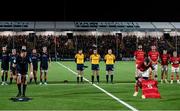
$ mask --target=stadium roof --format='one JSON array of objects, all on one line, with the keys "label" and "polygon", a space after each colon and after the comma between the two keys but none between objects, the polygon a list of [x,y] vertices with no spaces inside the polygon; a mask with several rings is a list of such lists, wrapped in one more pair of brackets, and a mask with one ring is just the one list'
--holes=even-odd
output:
[{"label": "stadium roof", "polygon": [[180,30],[180,22],[99,22],[91,21],[87,22],[81,21],[71,22],[73,21],[63,22],[52,22],[48,21],[38,22],[28,21],[30,22],[24,21],[1,21],[0,24],[0,29],[1,31],[12,30],[21,31],[25,30],[50,31],[87,31],[93,30],[91,31],[169,31]]}]

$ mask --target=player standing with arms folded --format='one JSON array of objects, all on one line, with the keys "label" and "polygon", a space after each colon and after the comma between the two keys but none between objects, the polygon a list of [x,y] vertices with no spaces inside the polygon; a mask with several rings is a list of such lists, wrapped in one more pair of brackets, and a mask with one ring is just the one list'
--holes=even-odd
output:
[{"label": "player standing with arms folded", "polygon": [[173,55],[170,59],[172,66],[171,70],[172,74],[171,75],[171,82],[169,83],[173,84],[174,78],[174,74],[176,74],[177,83],[180,84],[179,77],[179,63],[180,59],[177,55],[177,52],[175,51],[174,50]]},{"label": "player standing with arms folded", "polygon": [[99,83],[99,66],[100,58],[101,58],[99,54],[97,53],[97,49],[95,49],[94,51],[93,49],[93,53],[90,57],[90,59],[92,66],[92,83],[94,83],[94,77],[95,75],[97,79],[97,83]]},{"label": "player standing with arms folded", "polygon": [[115,56],[116,55],[112,54],[112,49],[108,49],[108,54],[106,54],[104,58],[106,65],[106,81],[108,84],[109,80],[109,76],[110,74],[111,82],[112,84],[113,82],[113,71],[115,60]]},{"label": "player standing with arms folded", "polygon": [[[153,79],[158,80],[158,63],[159,57],[159,53],[156,49],[156,46],[154,45],[151,46],[151,51],[148,52],[148,57],[149,55],[148,59],[149,57],[150,61],[152,64],[154,68],[153,72],[152,70],[154,77],[155,78]],[[152,73],[150,76],[150,79],[152,79]]]},{"label": "player standing with arms folded", "polygon": [[9,60],[10,58],[7,52],[7,48],[6,47],[2,47],[2,52],[3,50],[2,54],[1,65],[1,72],[2,84],[0,85],[8,85],[7,82],[8,75],[9,65]]},{"label": "player standing with arms folded", "polygon": [[164,48],[163,53],[160,57],[161,63],[161,82],[162,84],[164,80],[166,84],[167,83],[169,82],[167,80],[168,76],[168,64],[170,57],[168,53],[167,55],[167,50],[165,49]]},{"label": "player standing with arms folded", "polygon": [[83,82],[83,78],[84,70],[83,72],[84,68],[85,57],[81,48],[79,51],[78,49],[78,52],[75,56],[75,61],[77,65],[77,73],[78,71],[77,79],[77,83],[79,83],[79,79],[81,79],[81,84]]}]

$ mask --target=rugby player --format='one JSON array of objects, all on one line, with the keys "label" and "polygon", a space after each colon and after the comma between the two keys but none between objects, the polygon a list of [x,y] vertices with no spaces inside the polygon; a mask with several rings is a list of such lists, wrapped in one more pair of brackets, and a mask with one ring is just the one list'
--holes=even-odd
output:
[{"label": "rugby player", "polygon": [[168,75],[168,64],[170,57],[168,53],[167,55],[167,50],[165,49],[164,48],[163,53],[160,57],[161,63],[160,61],[161,65],[161,83],[166,82],[164,83],[168,83],[168,79],[167,81]]},{"label": "rugby player", "polygon": [[171,70],[172,74],[171,72],[171,82],[169,83],[173,84],[174,78],[174,74],[176,74],[176,79],[178,84],[180,84],[179,79],[179,63],[180,59],[177,55],[177,52],[175,51],[174,50],[173,55],[170,59],[172,65]]},{"label": "rugby player", "polygon": [[12,65],[14,64],[12,63],[15,63],[18,55],[16,53],[16,49],[12,49],[12,53],[10,57],[10,84],[12,84],[13,77],[15,81],[16,80],[17,74],[17,67]]},{"label": "rugby player", "polygon": [[48,61],[50,63],[51,60],[47,52],[47,47],[43,47],[43,51],[40,58],[40,85],[42,85],[43,81],[42,82],[43,76],[43,72],[44,74],[44,85],[47,85],[47,81],[48,67]]},{"label": "rugby player", "polygon": [[151,51],[148,52],[148,57],[149,55],[148,59],[149,57],[150,61],[155,69],[152,71],[152,73],[149,74],[151,74],[150,76],[150,79],[152,79],[152,74],[153,73],[155,81],[156,80],[158,79],[158,63],[159,57],[159,53],[156,49],[156,46],[154,45],[151,46]]},{"label": "rugby player", "polygon": [[14,61],[13,66],[17,66],[17,82],[18,92],[17,97],[25,97],[27,83],[28,73],[28,64],[30,64],[30,74],[33,74],[33,67],[31,58],[28,56],[27,57],[27,53],[26,48],[23,48],[23,46],[19,56],[17,56],[17,58],[15,62]]},{"label": "rugby player", "polygon": [[3,50],[2,54],[1,65],[1,74],[2,84],[0,85],[8,85],[7,82],[8,75],[9,65],[9,60],[10,58],[8,53],[7,52],[7,47],[2,47],[2,52]]}]

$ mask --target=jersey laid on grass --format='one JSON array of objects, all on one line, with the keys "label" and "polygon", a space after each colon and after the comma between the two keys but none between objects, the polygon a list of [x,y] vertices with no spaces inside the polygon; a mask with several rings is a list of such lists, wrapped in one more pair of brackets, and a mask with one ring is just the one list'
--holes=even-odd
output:
[{"label": "jersey laid on grass", "polygon": [[98,54],[92,54],[90,57],[91,63],[94,64],[99,64],[100,59],[100,55]]},{"label": "jersey laid on grass", "polygon": [[114,64],[115,59],[115,55],[113,54],[106,54],[104,58],[106,62],[106,64]]},{"label": "jersey laid on grass", "polygon": [[75,55],[76,63],[79,64],[84,64],[84,58],[85,58],[84,54],[77,54]]},{"label": "jersey laid on grass", "polygon": [[149,50],[148,55],[152,61],[153,62],[156,64],[157,64],[157,61],[159,56],[159,52],[157,51],[150,51]]},{"label": "jersey laid on grass", "polygon": [[161,65],[168,65],[169,58],[169,54],[163,54],[160,56],[161,60]]},{"label": "jersey laid on grass", "polygon": [[157,83],[158,85],[157,81],[153,80],[142,80],[141,85],[142,83],[142,92],[146,99],[147,98],[160,98],[161,97],[157,87]]},{"label": "jersey laid on grass", "polygon": [[140,63],[144,62],[145,57],[143,56],[145,56],[145,52],[143,51],[138,50],[134,52],[134,55],[136,59],[136,64],[142,64]]},{"label": "jersey laid on grass", "polygon": [[171,57],[170,60],[172,64],[173,67],[178,68],[179,67],[179,63],[180,59],[179,57]]}]

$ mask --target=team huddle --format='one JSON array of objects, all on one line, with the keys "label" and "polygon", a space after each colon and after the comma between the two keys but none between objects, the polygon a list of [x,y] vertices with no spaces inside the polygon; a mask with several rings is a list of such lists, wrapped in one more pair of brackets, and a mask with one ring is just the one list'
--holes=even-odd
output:
[{"label": "team huddle", "polygon": [[169,83],[168,80],[168,64],[171,63],[171,75],[170,84],[173,84],[174,80],[174,74],[176,74],[176,79],[178,84],[180,84],[179,79],[179,64],[180,58],[178,56],[176,51],[173,51],[173,53],[171,57],[170,54],[168,54],[166,49],[163,50],[162,54],[160,54],[157,50],[155,45],[151,46],[151,51],[149,51],[147,57],[144,51],[142,49],[142,45],[139,45],[137,51],[135,51],[134,56],[134,57],[136,61],[136,69],[135,76],[136,82],[135,87],[135,91],[133,96],[137,96],[138,92],[139,82],[139,80],[143,78],[144,80],[153,79],[157,81],[158,77],[158,62],[160,62],[161,66],[161,83],[166,82],[164,83]]},{"label": "team huddle", "polygon": [[8,54],[6,46],[2,48],[3,52],[2,51],[1,66],[1,72],[2,84],[0,85],[7,85],[8,72],[9,68],[9,61],[10,63],[10,84],[12,84],[13,79],[16,81],[18,89],[18,92],[17,97],[21,97],[19,96],[25,97],[26,88],[27,84],[28,74],[28,66],[29,64],[30,74],[30,84],[32,81],[32,79],[34,79],[36,84],[37,84],[37,77],[38,63],[38,59],[40,59],[40,85],[42,85],[43,81],[42,82],[43,76],[43,72],[44,74],[44,82],[45,86],[47,84],[46,79],[47,81],[48,63],[48,62],[50,59],[47,52],[47,48],[43,46],[43,50],[41,55],[38,55],[36,51],[36,49],[33,49],[31,54],[27,54],[27,51],[25,46],[22,46],[22,48],[20,52],[18,53],[17,54],[16,49],[12,49],[12,53],[10,54]]}]

